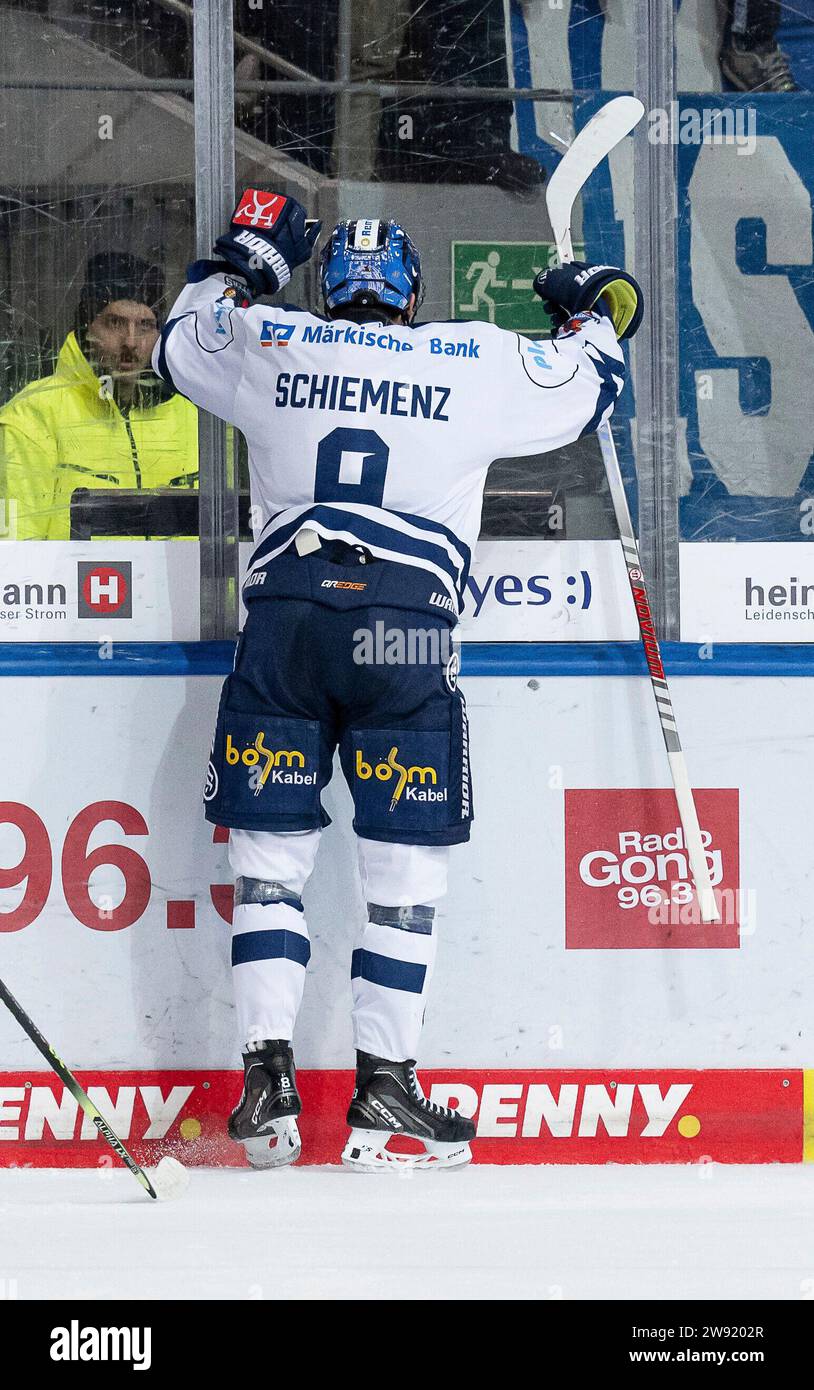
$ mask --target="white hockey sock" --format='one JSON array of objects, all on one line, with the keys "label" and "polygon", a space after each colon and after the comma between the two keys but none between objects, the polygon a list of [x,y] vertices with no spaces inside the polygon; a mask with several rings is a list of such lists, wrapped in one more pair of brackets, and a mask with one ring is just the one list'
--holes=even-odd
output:
[{"label": "white hockey sock", "polygon": [[424,907],[377,907],[369,905],[370,919],[360,934],[352,959],[353,1023],[355,1048],[396,1062],[416,1057],[428,990],[435,960],[436,942],[432,909]]},{"label": "white hockey sock", "polygon": [[310,946],[300,895],[313,867],[320,832],[280,833],[231,830],[229,848],[230,862],[237,881],[232,940],[232,969],[240,1045],[267,1039],[292,1039],[296,1017],[302,997]]},{"label": "white hockey sock", "polygon": [[240,1038],[246,1042],[277,1038],[291,1040],[303,992],[306,968],[310,955],[310,944],[303,912],[284,902],[240,904],[234,910],[232,945],[232,972]]}]

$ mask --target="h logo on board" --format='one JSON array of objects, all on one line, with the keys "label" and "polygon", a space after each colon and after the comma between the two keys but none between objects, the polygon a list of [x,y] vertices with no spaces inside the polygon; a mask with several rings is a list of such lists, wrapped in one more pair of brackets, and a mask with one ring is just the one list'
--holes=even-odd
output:
[{"label": "h logo on board", "polygon": [[115,563],[80,561],[78,565],[78,618],[132,618],[132,563],[128,561]]}]

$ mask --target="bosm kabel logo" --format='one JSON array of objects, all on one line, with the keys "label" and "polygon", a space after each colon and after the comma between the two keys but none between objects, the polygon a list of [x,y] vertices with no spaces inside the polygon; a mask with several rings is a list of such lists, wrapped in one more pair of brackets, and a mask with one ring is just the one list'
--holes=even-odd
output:
[{"label": "bosm kabel logo", "polygon": [[225,758],[228,765],[241,763],[250,769],[249,782],[256,797],[260,795],[267,783],[287,785],[316,785],[316,771],[309,773],[297,770],[306,767],[306,756],[299,749],[271,749],[264,743],[264,733],[260,730],[250,746],[241,751],[233,741],[231,733],[226,733]]},{"label": "bosm kabel logo", "polygon": [[128,561],[114,563],[78,561],[78,618],[94,618],[119,619],[132,617],[132,563]]},{"label": "bosm kabel logo", "polygon": [[[439,778],[434,766],[406,765],[398,761],[398,746],[392,746],[386,758],[374,764],[365,760],[361,749],[356,749],[356,776],[361,780],[367,780],[375,776],[378,781],[389,781],[395,774],[396,782],[389,808],[391,814],[406,790],[405,800],[434,801],[447,801],[447,789],[433,793],[431,787],[437,785]],[[428,789],[424,789],[425,783],[430,783]]]}]

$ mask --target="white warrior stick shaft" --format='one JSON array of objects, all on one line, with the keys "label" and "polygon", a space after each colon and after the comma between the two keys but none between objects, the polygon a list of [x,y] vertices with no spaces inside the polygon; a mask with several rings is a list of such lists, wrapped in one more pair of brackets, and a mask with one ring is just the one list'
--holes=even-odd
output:
[{"label": "white warrior stick shaft", "polygon": [[[702,921],[709,923],[720,920],[694,800],[660,652],[619,463],[609,423],[604,420],[597,432],[620,536],[625,562],[671,773],[691,872],[695,881]],[[578,134],[552,176],[547,189],[547,206],[560,264],[573,261],[571,222],[574,203],[583,185],[600,162],[635,127],[645,110],[637,98],[621,96],[605,104]]]}]

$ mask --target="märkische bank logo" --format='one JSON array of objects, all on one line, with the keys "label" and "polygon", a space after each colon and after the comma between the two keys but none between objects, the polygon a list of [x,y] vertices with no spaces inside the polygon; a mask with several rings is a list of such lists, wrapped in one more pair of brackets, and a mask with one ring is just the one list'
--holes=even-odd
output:
[{"label": "m\u00e4rkische bank logo", "polygon": [[283,324],[266,320],[262,324],[260,343],[262,347],[284,347],[290,342],[294,334],[295,324]]},{"label": "m\u00e4rkische bank logo", "polygon": [[78,561],[78,618],[124,619],[132,617],[132,565],[130,561],[118,562],[100,562]]},{"label": "m\u00e4rkische bank logo", "polygon": [[441,802],[447,800],[447,788],[437,790],[438,776],[436,768],[430,765],[405,765],[398,760],[398,746],[392,746],[386,759],[375,763],[365,761],[362,750],[356,749],[356,776],[363,781],[373,778],[383,783],[395,778],[389,809],[391,814],[403,796],[405,801],[426,802]]},{"label": "m\u00e4rkische bank logo", "polygon": [[230,733],[226,735],[225,757],[228,764],[233,766],[242,763],[249,771],[249,780],[255,796],[259,796],[267,785],[316,785],[316,771],[309,773],[305,772],[306,758],[302,751],[295,749],[271,749],[265,743],[262,730],[250,745],[241,751],[234,743]]}]

